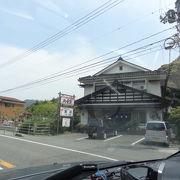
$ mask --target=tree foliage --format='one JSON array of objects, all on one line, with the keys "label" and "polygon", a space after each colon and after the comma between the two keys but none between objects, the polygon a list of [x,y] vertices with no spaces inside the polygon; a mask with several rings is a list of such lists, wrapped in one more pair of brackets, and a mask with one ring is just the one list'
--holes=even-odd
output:
[{"label": "tree foliage", "polygon": [[157,70],[159,70],[163,71],[168,72],[170,66],[170,75],[168,83],[168,87],[177,88],[175,89],[180,89],[180,80],[179,82],[180,76],[180,57],[179,57],[174,61],[169,64],[171,65],[167,64],[163,65]]},{"label": "tree foliage", "polygon": [[54,103],[50,101],[45,101],[47,102],[43,102],[36,104],[34,104],[28,107],[27,110],[32,113],[33,116],[50,117],[55,117],[53,118],[57,117],[58,111],[58,104],[56,103]]},{"label": "tree foliage", "polygon": [[171,113],[170,116],[169,121],[170,119],[170,122],[176,125],[177,129],[177,138],[180,139],[180,106],[179,106],[175,108],[174,108]]},{"label": "tree foliage", "polygon": [[[58,99],[56,98],[51,99],[53,100],[47,101],[39,101],[34,104],[33,104],[26,108],[27,111],[32,113],[32,117],[31,122],[34,123],[49,123],[54,124],[54,127],[56,131],[57,122],[59,119],[59,110]],[[70,128],[72,129],[76,128],[77,125],[80,121],[80,113],[78,109],[76,108],[74,108],[74,117],[70,119],[74,122],[70,125],[72,125],[74,126]],[[61,121],[59,121],[60,125],[60,132],[62,132],[65,130],[63,129],[68,129],[66,128],[62,128],[61,125]]]},{"label": "tree foliage", "polygon": [[170,120],[175,123],[180,123],[180,106],[179,106],[175,108],[174,108],[171,113],[170,116]]}]

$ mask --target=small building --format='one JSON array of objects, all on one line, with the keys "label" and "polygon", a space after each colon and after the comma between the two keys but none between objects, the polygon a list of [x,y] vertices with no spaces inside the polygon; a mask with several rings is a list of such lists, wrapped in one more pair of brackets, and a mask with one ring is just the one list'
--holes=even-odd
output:
[{"label": "small building", "polygon": [[5,120],[16,120],[18,119],[20,114],[22,114],[23,111],[24,113],[24,101],[19,100],[19,99],[8,97],[0,96],[0,122],[3,122]]},{"label": "small building", "polygon": [[75,101],[81,112],[81,124],[89,124],[93,120],[101,120],[109,124],[113,124],[119,130],[126,129],[126,125],[143,124],[150,120],[163,120],[165,112],[166,113],[170,103],[169,101],[163,97],[165,84],[166,84],[167,74],[163,71],[153,71],[129,62],[119,58],[116,62],[112,64],[93,75],[79,78],[78,80],[80,83],[80,87],[84,88],[84,97],[83,97]]}]

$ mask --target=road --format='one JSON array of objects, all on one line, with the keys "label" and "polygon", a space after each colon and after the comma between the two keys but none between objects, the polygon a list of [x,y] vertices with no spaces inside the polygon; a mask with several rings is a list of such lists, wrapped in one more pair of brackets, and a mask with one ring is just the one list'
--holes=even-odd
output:
[{"label": "road", "polygon": [[60,135],[58,136],[35,136],[25,135],[22,137],[13,136],[12,134],[5,134],[0,133],[0,171],[9,168],[23,168],[33,166],[43,165],[47,164],[80,161],[108,161],[127,160],[131,160],[135,161],[139,160],[152,159],[166,157],[171,154],[177,151],[178,147],[175,145],[171,145],[170,147],[166,147],[158,145],[145,145],[143,142],[143,136],[135,135],[119,135],[115,137],[104,140],[93,140],[87,139],[86,135],[77,133]]}]

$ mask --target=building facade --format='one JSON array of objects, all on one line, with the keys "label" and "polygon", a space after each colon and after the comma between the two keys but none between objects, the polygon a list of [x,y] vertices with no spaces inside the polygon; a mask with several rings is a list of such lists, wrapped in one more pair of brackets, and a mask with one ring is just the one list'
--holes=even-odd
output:
[{"label": "building facade", "polygon": [[102,120],[110,123],[114,123],[116,127],[123,128],[125,124],[144,124],[150,120],[163,120],[164,113],[166,112],[170,102],[163,97],[164,89],[165,84],[167,76],[165,72],[159,71],[152,71],[121,59],[119,59],[114,63],[105,68],[92,76],[88,76],[79,78],[80,86],[84,88],[84,97],[83,97],[75,101],[81,112],[81,124],[88,124],[92,120]]},{"label": "building facade", "polygon": [[24,107],[24,102],[18,99],[8,97],[0,96],[0,122],[3,122],[5,120],[16,120],[18,119],[20,114],[23,113],[25,108]]}]

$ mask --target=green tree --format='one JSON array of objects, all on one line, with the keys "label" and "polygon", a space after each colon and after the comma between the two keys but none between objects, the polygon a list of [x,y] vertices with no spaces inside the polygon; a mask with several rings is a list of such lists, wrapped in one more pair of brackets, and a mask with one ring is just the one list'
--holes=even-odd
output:
[{"label": "green tree", "polygon": [[49,117],[55,117],[57,116],[58,106],[57,104],[51,102],[47,102],[45,103],[37,105],[35,108],[33,108],[32,114],[36,116]]},{"label": "green tree", "polygon": [[180,106],[179,106],[175,108],[174,108],[171,113],[169,119],[170,122],[176,125],[177,129],[177,137],[180,141]]}]

